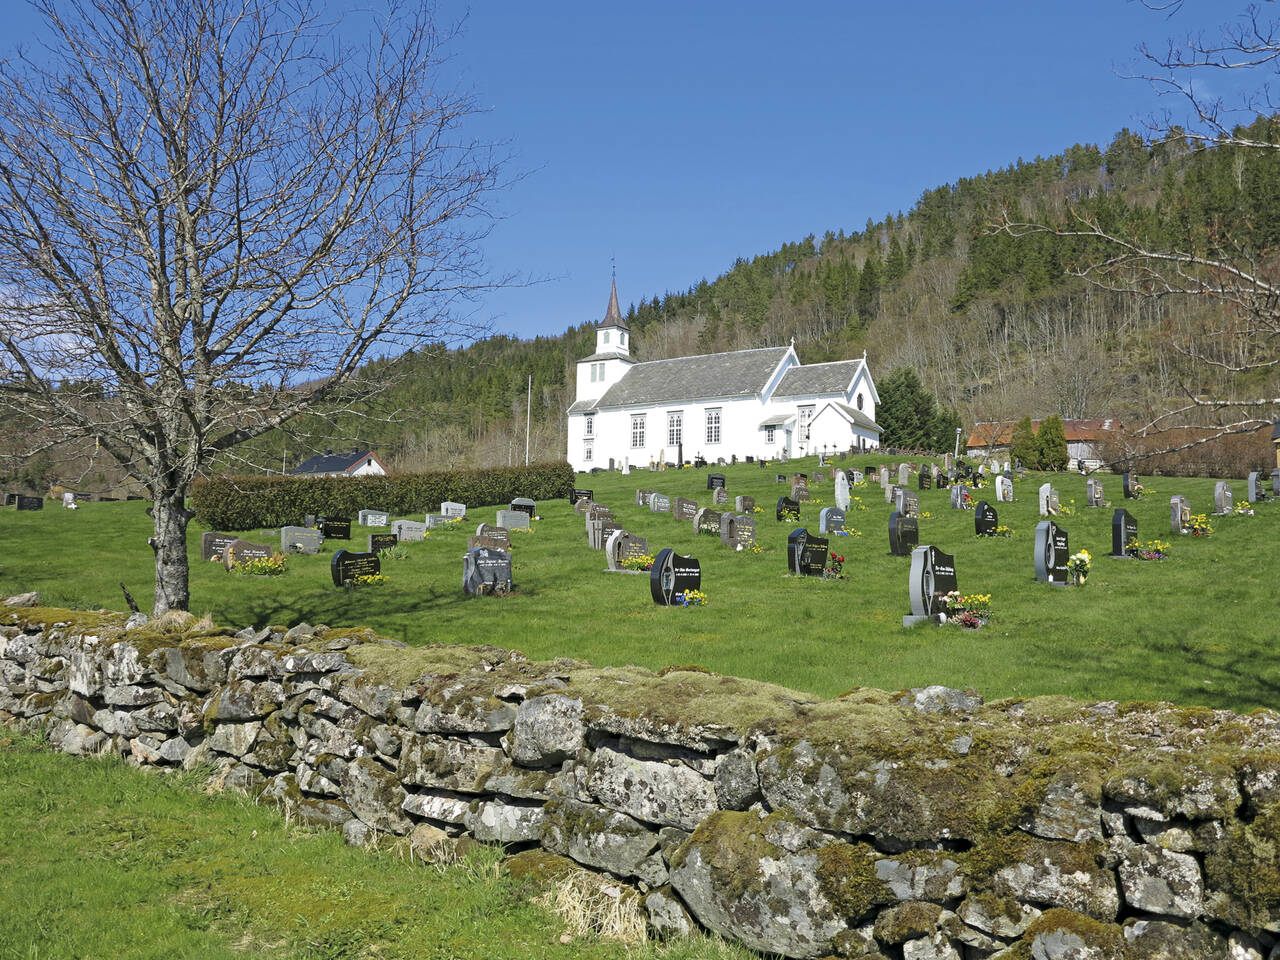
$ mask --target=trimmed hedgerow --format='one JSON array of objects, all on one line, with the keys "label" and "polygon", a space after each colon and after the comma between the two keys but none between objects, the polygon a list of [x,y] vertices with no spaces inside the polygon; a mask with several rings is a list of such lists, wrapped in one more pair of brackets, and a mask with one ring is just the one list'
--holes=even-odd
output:
[{"label": "trimmed hedgerow", "polygon": [[197,519],[211,528],[230,531],[301,523],[305,514],[355,517],[361,509],[385,510],[394,515],[436,512],[442,502],[452,500],[472,506],[503,505],[520,496],[540,500],[567,498],[574,487],[575,475],[568,462],[478,470],[353,477],[269,477],[225,475],[200,479],[193,485],[191,501]]}]

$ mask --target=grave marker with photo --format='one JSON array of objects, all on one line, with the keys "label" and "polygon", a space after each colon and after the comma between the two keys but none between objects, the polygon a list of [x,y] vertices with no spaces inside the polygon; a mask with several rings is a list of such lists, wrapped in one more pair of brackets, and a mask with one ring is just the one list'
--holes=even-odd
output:
[{"label": "grave marker with photo", "polygon": [[1068,582],[1069,539],[1066,529],[1057,526],[1052,520],[1044,520],[1037,524],[1034,545],[1034,562],[1036,579],[1058,587],[1065,587]]},{"label": "grave marker with photo", "polygon": [[697,560],[690,556],[679,555],[669,548],[665,548],[656,555],[650,575],[651,596],[655,603],[661,605],[681,605],[685,592],[692,590],[700,590],[701,586],[700,566]]},{"label": "grave marker with photo", "polygon": [[821,510],[819,516],[819,532],[825,534],[834,534],[843,531],[846,518],[845,511],[837,507],[826,507]]},{"label": "grave marker with photo", "polygon": [[788,537],[788,565],[790,572],[796,575],[821,577],[825,569],[829,551],[829,542],[827,538],[812,536],[804,527],[793,531]]},{"label": "grave marker with photo", "polygon": [[210,531],[202,534],[201,539],[201,560],[207,562],[223,559],[226,547],[240,537],[236,535]]},{"label": "grave marker with photo", "polygon": [[1176,495],[1170,499],[1171,523],[1171,532],[1175,534],[1187,534],[1190,530],[1191,509],[1187,497]]},{"label": "grave marker with photo", "polygon": [[947,594],[958,589],[953,555],[945,554],[932,545],[923,545],[912,550],[909,574],[909,599],[911,614],[903,617],[902,623],[905,628],[937,618],[946,610],[945,598]]}]

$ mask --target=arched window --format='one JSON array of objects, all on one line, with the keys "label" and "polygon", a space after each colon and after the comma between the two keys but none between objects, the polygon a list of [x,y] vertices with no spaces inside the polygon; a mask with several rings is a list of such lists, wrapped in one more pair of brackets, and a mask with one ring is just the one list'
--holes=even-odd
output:
[{"label": "arched window", "polygon": [[859,393],[856,398],[856,404],[858,410],[862,410],[864,406],[864,399],[863,394]]}]

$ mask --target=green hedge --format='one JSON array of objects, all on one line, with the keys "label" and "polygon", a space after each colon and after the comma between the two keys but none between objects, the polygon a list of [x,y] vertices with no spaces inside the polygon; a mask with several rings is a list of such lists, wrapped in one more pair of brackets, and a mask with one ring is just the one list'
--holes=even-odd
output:
[{"label": "green hedge", "polygon": [[471,507],[507,504],[517,496],[541,500],[568,498],[575,485],[575,473],[567,462],[479,470],[354,477],[270,477],[225,475],[197,480],[190,499],[197,519],[214,530],[237,531],[263,527],[301,524],[305,514],[350,517],[354,522],[360,509],[386,510],[394,517],[437,512],[443,501],[456,501]]}]

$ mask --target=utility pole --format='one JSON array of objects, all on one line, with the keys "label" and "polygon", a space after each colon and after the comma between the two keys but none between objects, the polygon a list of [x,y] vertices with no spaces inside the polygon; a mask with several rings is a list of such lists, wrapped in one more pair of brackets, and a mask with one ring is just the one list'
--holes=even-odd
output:
[{"label": "utility pole", "polygon": [[530,448],[531,401],[531,390],[532,376],[529,374],[528,384],[527,407],[526,430],[526,454],[525,465],[529,466]]}]

